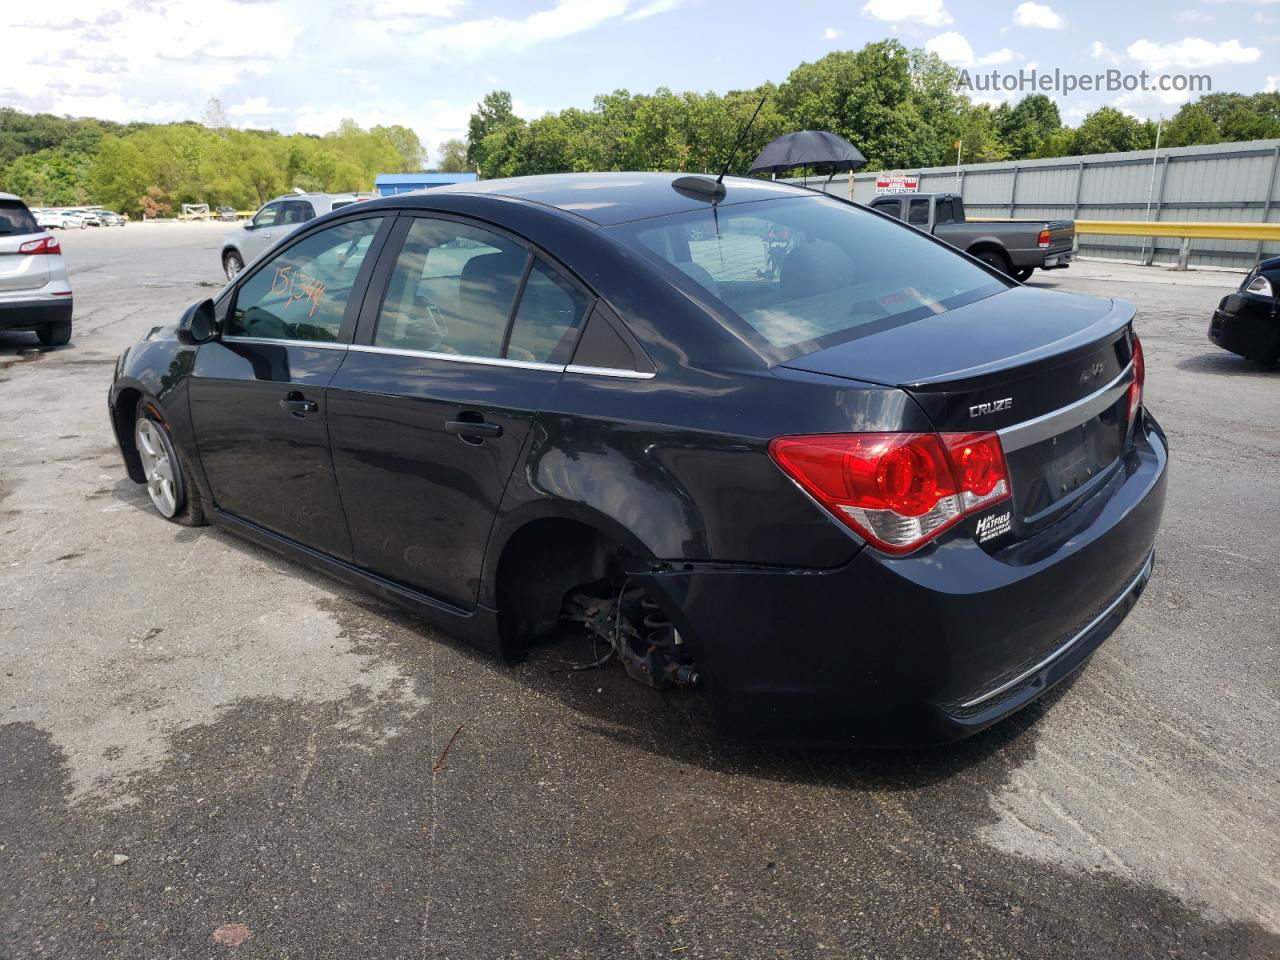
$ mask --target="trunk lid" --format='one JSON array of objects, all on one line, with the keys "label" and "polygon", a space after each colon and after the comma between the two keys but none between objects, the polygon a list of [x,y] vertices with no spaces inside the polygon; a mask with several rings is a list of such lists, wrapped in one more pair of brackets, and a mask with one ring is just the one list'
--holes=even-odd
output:
[{"label": "trunk lid", "polygon": [[791,368],[899,387],[912,395],[939,432],[1000,432],[1010,470],[1013,490],[1013,531],[1015,536],[1028,537],[1057,518],[1066,508],[1100,486],[1121,457],[1128,429],[1127,387],[1132,378],[1129,328],[1135,308],[1123,302],[1021,287],[942,313],[853,340],[786,362]]}]

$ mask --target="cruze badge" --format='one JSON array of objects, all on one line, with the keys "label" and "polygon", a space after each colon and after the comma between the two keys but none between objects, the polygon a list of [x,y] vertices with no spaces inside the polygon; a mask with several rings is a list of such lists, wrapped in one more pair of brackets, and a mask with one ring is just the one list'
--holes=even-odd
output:
[{"label": "cruze badge", "polygon": [[1084,384],[1096,378],[1102,374],[1104,367],[1100,360],[1082,371],[1079,380],[1079,384]]},{"label": "cruze badge", "polygon": [[985,402],[969,406],[969,414],[971,418],[979,416],[1011,409],[1012,405],[1012,398],[1010,397],[990,402]]},{"label": "cruze badge", "polygon": [[1007,511],[999,515],[988,515],[981,518],[976,525],[975,534],[979,543],[985,542],[1009,532],[1011,528],[1011,512]]}]

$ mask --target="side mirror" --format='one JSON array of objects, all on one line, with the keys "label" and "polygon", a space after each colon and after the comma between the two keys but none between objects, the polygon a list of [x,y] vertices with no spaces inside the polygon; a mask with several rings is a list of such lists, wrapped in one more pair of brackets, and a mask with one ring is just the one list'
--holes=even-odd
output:
[{"label": "side mirror", "polygon": [[246,220],[243,224],[243,229],[249,231],[254,230],[254,225],[252,220]]},{"label": "side mirror", "polygon": [[192,304],[184,311],[177,325],[177,337],[180,342],[189,345],[199,345],[215,339],[217,335],[214,303],[210,298]]}]

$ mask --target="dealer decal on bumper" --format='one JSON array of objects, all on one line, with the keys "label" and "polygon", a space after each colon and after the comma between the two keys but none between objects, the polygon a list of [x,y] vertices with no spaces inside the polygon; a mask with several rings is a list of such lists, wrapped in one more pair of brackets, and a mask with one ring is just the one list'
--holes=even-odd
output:
[{"label": "dealer decal on bumper", "polygon": [[1011,530],[1011,511],[1007,511],[1003,514],[983,516],[976,524],[975,535],[979,543],[983,543],[1007,533]]}]

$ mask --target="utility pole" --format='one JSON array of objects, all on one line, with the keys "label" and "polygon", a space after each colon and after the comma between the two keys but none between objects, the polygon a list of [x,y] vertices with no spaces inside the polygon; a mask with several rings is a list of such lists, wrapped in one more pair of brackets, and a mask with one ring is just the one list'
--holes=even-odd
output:
[{"label": "utility pole", "polygon": [[[1158,120],[1157,131],[1155,141],[1151,173],[1150,177],[1145,219],[1150,220],[1160,141],[1161,137],[1163,116],[1161,114]],[[1139,259],[1140,264],[1145,262],[1145,252],[1148,238],[1144,237]],[[1154,252],[1154,238],[1152,238],[1153,244],[1153,254]]]},{"label": "utility pole", "polygon": [[957,157],[956,162],[956,192],[960,193],[961,175],[961,161],[962,137],[956,140]]}]

